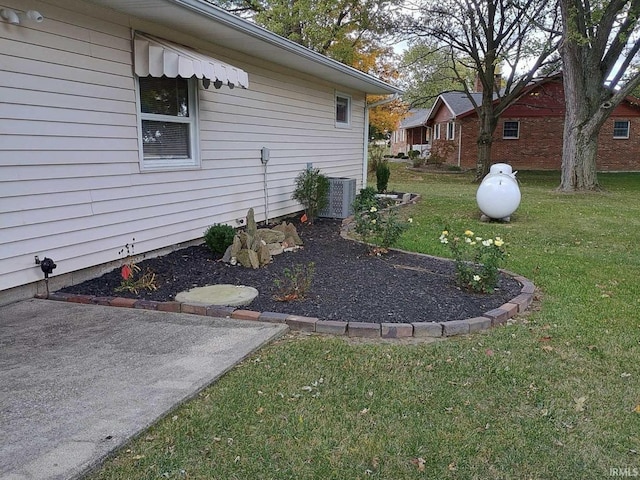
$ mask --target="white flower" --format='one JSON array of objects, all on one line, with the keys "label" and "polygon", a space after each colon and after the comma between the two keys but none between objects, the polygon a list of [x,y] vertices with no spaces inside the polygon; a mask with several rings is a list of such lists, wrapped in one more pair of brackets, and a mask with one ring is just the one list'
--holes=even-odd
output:
[{"label": "white flower", "polygon": [[489,239],[482,241],[482,245],[486,247],[488,247],[493,244],[493,240],[492,239]]},{"label": "white flower", "polygon": [[478,275],[474,275],[473,277],[473,281],[476,281],[477,282],[481,280],[481,277]]},{"label": "white flower", "polygon": [[370,209],[370,212],[373,213],[377,212],[377,208],[374,206],[373,205]]},{"label": "white flower", "polygon": [[465,243],[467,243],[471,244],[472,242],[471,238],[467,237],[465,237]]},{"label": "white flower", "polygon": [[407,221],[409,222],[407,223],[413,223],[413,218],[409,217]]}]

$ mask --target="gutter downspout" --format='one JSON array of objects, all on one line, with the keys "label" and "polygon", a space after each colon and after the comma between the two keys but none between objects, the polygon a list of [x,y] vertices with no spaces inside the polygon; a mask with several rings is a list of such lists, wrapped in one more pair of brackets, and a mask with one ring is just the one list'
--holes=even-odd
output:
[{"label": "gutter downspout", "polygon": [[462,137],[462,124],[460,124],[459,132],[458,151],[458,167],[461,168],[461,157]]},{"label": "gutter downspout", "polygon": [[369,109],[392,102],[400,97],[399,93],[394,93],[392,96],[373,103],[369,105],[366,104],[366,96],[365,98],[364,121],[363,146],[363,160],[362,183],[362,188],[366,188],[367,184],[368,170],[368,142],[369,120]]}]

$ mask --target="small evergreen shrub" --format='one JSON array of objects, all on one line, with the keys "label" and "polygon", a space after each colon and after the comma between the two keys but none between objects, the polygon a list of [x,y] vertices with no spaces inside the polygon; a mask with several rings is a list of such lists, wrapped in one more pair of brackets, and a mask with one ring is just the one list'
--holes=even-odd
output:
[{"label": "small evergreen shrub", "polygon": [[308,168],[299,173],[295,180],[295,187],[291,198],[304,206],[306,215],[311,223],[317,217],[318,213],[326,207],[328,203],[329,185],[329,180],[325,175],[321,174],[319,169],[315,168]]},{"label": "small evergreen shrub", "polygon": [[231,226],[223,224],[214,224],[207,229],[204,233],[204,239],[206,244],[211,251],[216,254],[224,254],[226,250],[233,242],[235,231]]},{"label": "small evergreen shrub", "polygon": [[387,162],[385,161],[380,163],[379,163],[376,169],[376,181],[377,189],[379,193],[383,193],[387,191],[390,174],[390,170]]}]

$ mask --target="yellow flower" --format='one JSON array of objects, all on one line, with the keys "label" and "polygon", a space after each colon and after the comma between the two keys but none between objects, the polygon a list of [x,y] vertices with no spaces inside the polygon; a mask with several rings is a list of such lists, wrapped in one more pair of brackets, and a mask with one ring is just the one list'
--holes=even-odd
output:
[{"label": "yellow flower", "polygon": [[504,241],[500,238],[502,237],[496,237],[494,244],[498,247],[502,247],[500,246],[504,245]]},{"label": "yellow flower", "polygon": [[443,230],[442,235],[443,236],[447,236],[449,232],[447,230]]},{"label": "yellow flower", "polygon": [[372,220],[371,221],[372,224],[376,224],[376,219],[374,219]]},{"label": "yellow flower", "polygon": [[465,236],[470,237],[474,235],[474,233],[470,230],[466,230],[464,233]]},{"label": "yellow flower", "polygon": [[370,210],[371,213],[377,212],[377,208],[374,206],[372,206]]}]

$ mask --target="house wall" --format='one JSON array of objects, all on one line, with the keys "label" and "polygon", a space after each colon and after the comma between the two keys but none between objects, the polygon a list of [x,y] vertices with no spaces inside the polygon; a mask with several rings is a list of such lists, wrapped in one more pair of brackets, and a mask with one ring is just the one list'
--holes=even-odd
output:
[{"label": "house wall", "polygon": [[[119,259],[118,252],[135,238],[135,253],[140,254],[200,238],[206,228],[215,223],[235,224],[253,206],[257,220],[265,220],[264,178],[259,149],[267,146],[271,151],[268,173],[270,219],[297,211],[302,208],[290,199],[295,176],[310,163],[327,175],[356,178],[360,188],[362,180],[365,96],[255,58],[218,48],[183,34],[74,0],[27,1],[0,0],[0,8],[37,9],[46,17],[42,24],[24,22],[20,27],[0,21],[0,227],[0,292],[43,279],[41,270],[34,265],[34,255],[49,256],[57,262],[56,276]],[[132,28],[203,50],[248,72],[250,89],[199,89],[201,169],[140,173],[135,85],[132,67]],[[352,128],[335,128],[335,90],[352,96]]]},{"label": "house wall", "polygon": [[[498,123],[492,147],[492,161],[509,163],[516,170],[557,170],[561,169],[564,120],[564,99],[562,82],[558,80],[545,83],[534,89],[505,111]],[[640,171],[640,108],[624,103],[617,107],[600,131],[597,165],[598,171]],[[462,125],[461,166],[465,169],[475,169],[477,158],[477,145],[478,123],[476,115],[472,114],[457,119],[457,125]],[[630,124],[630,134],[628,139],[613,139],[613,125],[616,120],[628,120]],[[519,121],[519,139],[503,139],[503,126],[505,121]],[[448,163],[454,163],[455,159],[450,158]],[[447,113],[442,113],[443,119]]]}]

